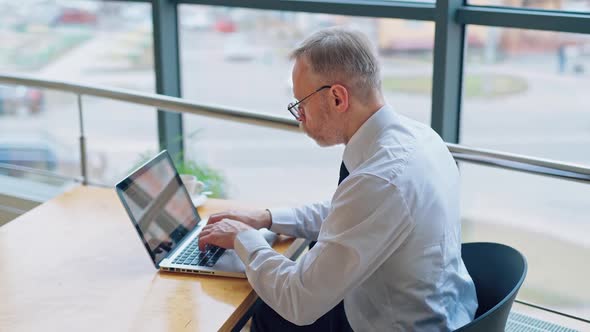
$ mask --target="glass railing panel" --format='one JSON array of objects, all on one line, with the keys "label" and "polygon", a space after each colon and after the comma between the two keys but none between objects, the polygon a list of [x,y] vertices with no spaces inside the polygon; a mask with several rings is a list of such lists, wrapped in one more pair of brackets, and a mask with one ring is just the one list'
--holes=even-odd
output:
[{"label": "glass railing panel", "polygon": [[590,290],[587,286],[587,282],[590,278],[590,268],[587,263],[590,256],[590,221],[587,216],[590,208],[590,185],[586,184],[499,169],[461,163],[462,191],[462,210],[463,238],[465,242],[481,241],[498,242],[512,246],[519,250],[526,256],[528,263],[528,274],[517,298],[587,319],[590,318]]},{"label": "glass railing panel", "polygon": [[590,101],[587,97],[590,85],[590,35],[575,34],[476,26],[468,26],[467,39],[473,41],[466,49],[460,143],[464,145],[563,161],[590,165],[590,155],[588,148],[590,144]]},{"label": "glass railing panel", "polygon": [[[343,147],[320,148],[309,137],[297,132],[290,132],[192,115],[184,115],[186,160],[191,164],[188,169],[209,169],[201,179],[215,195],[252,203],[264,204],[263,206],[295,206],[308,202],[329,200],[337,186]],[[218,176],[223,177],[223,182],[218,181]]]},{"label": "glass railing panel", "polygon": [[[81,176],[80,155],[80,134],[78,104],[77,97],[69,93],[50,91],[43,91],[43,97],[40,109],[33,112],[28,106],[13,112],[6,112],[0,115],[0,163],[16,166],[26,167],[53,173],[59,176],[79,180]],[[115,183],[127,174],[144,159],[149,157],[151,152],[156,150],[158,146],[157,119],[154,108],[102,98],[83,96],[82,103],[87,153],[87,169],[89,180],[95,183],[111,185]],[[31,175],[27,172],[13,171],[5,173],[25,180]],[[143,159],[139,158],[140,154],[145,154]]]},{"label": "glass railing panel", "polygon": [[151,107],[101,98],[91,97],[84,97],[84,109],[85,131],[87,143],[88,166],[89,180],[93,182],[109,185],[114,185],[137,167],[155,155],[158,151],[158,129],[155,109]]},{"label": "glass railing panel", "polygon": [[[12,74],[24,74],[52,80],[56,79],[97,86],[155,92],[151,4],[145,3],[86,1],[40,1],[0,2],[0,71]],[[72,94],[36,89],[32,87],[0,85],[0,162],[10,162],[79,177],[80,170],[78,104],[76,96]],[[126,160],[125,152],[147,150],[158,143],[155,109],[98,98],[83,97],[84,121],[88,138],[88,172],[91,181],[112,183],[126,171],[118,167],[130,167],[131,161]]]},{"label": "glass railing panel", "polygon": [[357,29],[368,35],[378,49],[383,69],[383,90],[386,98],[399,112],[425,123],[430,123],[432,72],[432,53],[434,37],[434,27],[433,22],[288,12],[194,5],[179,5],[179,15],[183,97],[202,103],[213,103],[273,114],[289,116],[285,107],[293,98],[291,78],[292,63],[288,58],[289,52],[306,36],[320,28],[339,25]]},{"label": "glass railing panel", "polygon": [[[21,86],[2,86],[0,90],[0,161],[1,174],[0,187],[14,189],[11,194],[28,196],[33,195],[35,199],[48,198],[52,197],[51,190],[55,180],[50,177],[38,176],[34,171],[51,173],[73,180],[81,175],[80,170],[80,157],[78,144],[79,128],[76,105],[76,97],[68,93],[38,89]],[[33,180],[50,185],[42,187],[29,185]],[[15,181],[21,181],[22,185],[14,186]],[[31,168],[34,172],[26,172],[27,168]],[[57,187],[54,194],[62,191]]]}]

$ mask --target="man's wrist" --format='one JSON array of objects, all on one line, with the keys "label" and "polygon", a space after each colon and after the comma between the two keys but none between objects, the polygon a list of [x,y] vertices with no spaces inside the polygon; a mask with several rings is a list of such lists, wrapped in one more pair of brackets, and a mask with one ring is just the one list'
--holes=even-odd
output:
[{"label": "man's wrist", "polygon": [[269,231],[272,226],[272,214],[270,210],[269,209],[265,209],[265,217],[267,217],[267,222],[265,224],[265,228],[269,229]]}]

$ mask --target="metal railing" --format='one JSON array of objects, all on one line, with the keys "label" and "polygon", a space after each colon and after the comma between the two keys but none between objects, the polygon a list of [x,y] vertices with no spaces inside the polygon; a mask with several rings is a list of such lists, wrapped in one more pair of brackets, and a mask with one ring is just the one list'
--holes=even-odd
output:
[{"label": "metal railing", "polygon": [[[155,107],[174,112],[193,114],[284,130],[299,132],[297,121],[288,118],[217,105],[195,103],[179,98],[155,94],[138,92],[129,90],[108,88],[66,82],[54,80],[47,80],[21,75],[0,75],[0,83],[29,86],[71,93],[77,95],[80,132],[79,140],[80,150],[81,182],[88,185],[85,138],[82,103],[82,96],[88,96],[99,97],[126,102]],[[551,160],[489,150],[466,147],[461,145],[447,143],[448,147],[456,161],[470,163],[551,177],[590,184],[590,168],[579,165]],[[34,168],[29,170],[37,172]],[[21,171],[27,169],[21,167]],[[71,178],[75,181],[79,178]]]},{"label": "metal railing", "polygon": [[565,163],[557,161],[527,156],[484,149],[472,148],[456,144],[446,143],[456,161],[464,162],[528,173],[586,183],[590,183],[590,168],[570,163]]}]

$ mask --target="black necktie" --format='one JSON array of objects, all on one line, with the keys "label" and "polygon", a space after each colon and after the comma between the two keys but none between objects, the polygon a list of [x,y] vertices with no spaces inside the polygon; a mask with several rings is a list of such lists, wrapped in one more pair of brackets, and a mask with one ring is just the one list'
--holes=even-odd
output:
[{"label": "black necktie", "polygon": [[[343,161],[341,164],[338,185],[349,175],[349,173]],[[315,245],[316,241],[312,241],[309,245],[309,249],[310,249]]]},{"label": "black necktie", "polygon": [[349,175],[349,173],[343,161],[341,164],[338,185]]}]

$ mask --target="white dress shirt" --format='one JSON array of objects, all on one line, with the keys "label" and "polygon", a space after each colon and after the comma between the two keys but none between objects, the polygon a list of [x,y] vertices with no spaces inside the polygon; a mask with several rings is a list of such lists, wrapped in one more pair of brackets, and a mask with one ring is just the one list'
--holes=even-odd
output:
[{"label": "white dress shirt", "polygon": [[477,308],[475,288],[461,258],[461,243],[458,170],[446,146],[438,135],[429,127],[397,114],[386,105],[360,127],[345,147],[343,161],[350,174],[338,187],[331,201],[292,209],[272,209],[272,231],[319,241],[316,245],[296,263],[274,251],[257,231],[242,232],[235,239],[235,249],[245,265],[248,280],[262,300],[287,320],[299,325],[311,324],[343,300],[348,321],[355,331],[443,331],[455,329],[471,321]]}]

